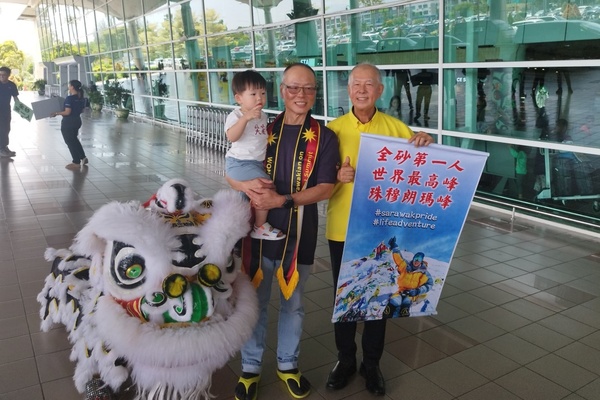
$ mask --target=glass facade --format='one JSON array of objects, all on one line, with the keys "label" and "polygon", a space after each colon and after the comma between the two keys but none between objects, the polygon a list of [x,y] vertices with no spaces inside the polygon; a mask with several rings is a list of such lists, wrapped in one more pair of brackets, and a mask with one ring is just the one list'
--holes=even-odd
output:
[{"label": "glass facade", "polygon": [[560,220],[571,220],[595,230],[600,227],[600,116],[600,98],[596,94],[600,73],[600,0],[555,2],[534,0],[424,1],[312,0],[41,0],[37,7],[37,25],[49,82],[59,83],[63,73],[55,61],[70,55],[82,56],[86,84],[94,83],[101,88],[108,81],[117,80],[132,93],[131,111],[175,125],[185,125],[187,106],[210,105],[225,108],[233,107],[234,101],[229,84],[236,71],[253,68],[262,73],[268,82],[268,112],[276,113],[282,106],[279,91],[282,70],[292,62],[301,62],[314,67],[320,84],[313,115],[327,121],[349,111],[350,107],[346,89],[349,70],[359,62],[369,62],[380,66],[385,89],[377,107],[407,122],[415,130],[426,130],[444,144],[490,152],[477,195],[485,201]]}]

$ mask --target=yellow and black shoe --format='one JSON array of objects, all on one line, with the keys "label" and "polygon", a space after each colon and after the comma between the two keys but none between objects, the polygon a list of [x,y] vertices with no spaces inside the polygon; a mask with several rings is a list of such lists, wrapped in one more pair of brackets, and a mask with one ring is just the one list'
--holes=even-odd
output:
[{"label": "yellow and black shoe", "polygon": [[298,369],[293,369],[291,370],[284,370],[286,371],[277,370],[277,373],[280,379],[283,380],[292,396],[297,399],[302,399],[309,395],[311,387],[310,382],[300,373]]},{"label": "yellow and black shoe", "polygon": [[260,379],[260,374],[244,373],[239,379],[237,384],[235,388],[235,400],[256,400],[258,392],[258,386]]}]

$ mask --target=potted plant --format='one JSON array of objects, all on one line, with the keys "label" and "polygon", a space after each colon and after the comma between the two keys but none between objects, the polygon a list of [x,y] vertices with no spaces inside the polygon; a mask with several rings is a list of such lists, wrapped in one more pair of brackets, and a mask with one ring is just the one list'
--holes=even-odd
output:
[{"label": "potted plant", "polygon": [[37,90],[38,94],[42,96],[45,95],[45,87],[47,83],[48,82],[44,79],[38,79],[34,81],[33,86],[34,89]]},{"label": "potted plant", "polygon": [[164,79],[166,75],[164,73],[160,73],[158,79],[154,80],[152,87],[152,95],[156,97],[155,101],[154,110],[154,115],[156,119],[165,119],[165,98],[169,96],[169,88]]},{"label": "potted plant", "polygon": [[98,90],[96,85],[93,83],[88,86],[87,90],[87,94],[91,109],[94,111],[101,111],[104,103],[104,98],[101,92]]},{"label": "potted plant", "polygon": [[125,89],[119,81],[115,79],[112,82],[107,80],[104,86],[104,95],[109,106],[113,108],[118,118],[126,119],[128,117],[131,105],[131,92],[127,89]]}]

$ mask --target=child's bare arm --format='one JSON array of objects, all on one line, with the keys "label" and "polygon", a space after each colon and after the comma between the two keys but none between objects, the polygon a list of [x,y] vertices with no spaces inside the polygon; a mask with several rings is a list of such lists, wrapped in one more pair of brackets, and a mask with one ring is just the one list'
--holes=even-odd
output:
[{"label": "child's bare arm", "polygon": [[232,126],[226,131],[226,135],[229,141],[234,142],[235,142],[240,139],[243,134],[243,133],[248,122],[248,121],[244,116],[241,118]]},{"label": "child's bare arm", "polygon": [[248,122],[254,119],[259,119],[261,115],[262,106],[258,106],[248,112],[242,112],[242,117],[232,126],[227,130],[226,134],[229,141],[235,142],[241,138]]}]

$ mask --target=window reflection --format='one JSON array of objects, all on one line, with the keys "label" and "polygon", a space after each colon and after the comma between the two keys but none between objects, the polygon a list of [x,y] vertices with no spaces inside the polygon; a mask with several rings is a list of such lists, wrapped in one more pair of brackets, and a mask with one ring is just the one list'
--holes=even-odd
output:
[{"label": "window reflection", "polygon": [[323,62],[320,33],[321,31],[321,25],[320,21],[309,21],[290,26],[274,29],[266,30],[255,36],[256,50],[256,63],[257,67],[284,67],[297,62],[301,62],[314,67],[322,66]]},{"label": "window reflection", "polygon": [[231,68],[233,64],[232,47],[229,39],[227,35],[220,36],[208,37],[208,64],[209,68]]},{"label": "window reflection", "polygon": [[[520,139],[534,140],[540,142],[540,148],[491,142],[446,138],[444,143],[488,151],[490,155],[479,188],[482,192],[540,203],[577,212],[591,213],[598,206],[600,198],[599,176],[600,158],[596,156],[572,151],[568,146],[575,145],[596,147],[600,144],[593,133],[600,127],[600,120],[591,110],[595,110],[597,101],[594,90],[588,83],[597,80],[600,73],[600,68],[550,67],[532,67],[528,68],[476,69],[450,70],[444,72],[447,79],[454,77],[448,84],[447,91],[455,101],[446,103],[447,109],[444,124],[447,128],[485,135],[497,135]],[[545,148],[549,144],[554,147]]]},{"label": "window reflection", "polygon": [[177,81],[178,99],[183,100],[190,100],[207,102],[209,101],[208,82],[206,72],[187,72],[183,73],[179,73],[175,74],[175,78]]},{"label": "window reflection", "polygon": [[127,49],[125,27],[122,23],[118,25],[111,28],[111,42],[113,50]]},{"label": "window reflection", "polygon": [[[299,31],[292,26],[288,26],[280,28],[265,30],[255,35],[255,44],[256,66],[260,68],[271,67],[284,67],[293,63],[300,61],[299,48],[296,34]],[[310,57],[315,58],[321,55],[319,50],[308,51],[308,45],[300,45],[305,49],[300,52],[308,53],[312,53]],[[311,43],[310,40],[315,36],[307,33],[302,35],[307,43]],[[316,60],[311,65],[316,65]],[[312,43],[317,42],[315,39]]]},{"label": "window reflection", "polygon": [[446,4],[446,15],[449,17],[445,24],[445,34],[455,38],[465,45],[456,47],[450,40],[445,45],[444,61],[451,62],[515,61],[585,59],[594,58],[600,48],[600,27],[598,15],[593,8],[588,8],[568,2],[559,7],[552,7],[550,3],[539,4],[535,1],[510,2],[506,1],[494,1],[485,6],[477,3]]},{"label": "window reflection", "polygon": [[171,70],[175,68],[175,61],[173,57],[172,48],[171,44],[163,44],[165,45],[153,46],[148,47],[149,63],[149,69],[157,71],[167,70]]},{"label": "window reflection", "polygon": [[110,34],[110,29],[108,29],[108,28],[98,32],[98,37],[100,49],[100,52],[106,52],[112,50]]},{"label": "window reflection", "polygon": [[146,36],[145,31],[144,18],[140,18],[136,20],[132,20],[127,22],[127,39],[129,47],[135,47],[146,44]]},{"label": "window reflection", "polygon": [[228,72],[215,72],[209,74],[210,82],[210,92],[212,96],[210,100],[214,103],[228,105],[233,105],[234,103],[233,95],[231,91],[230,83],[234,73]]},{"label": "window reflection", "polygon": [[169,9],[165,8],[162,8],[155,11],[151,14],[145,17],[147,41],[149,44],[153,44],[169,42],[171,41],[171,31]]},{"label": "window reflection", "polygon": [[229,0],[205,0],[205,20],[207,33],[217,33],[235,30],[251,26],[250,9],[247,1]]},{"label": "window reflection", "polygon": [[106,13],[106,7],[104,6],[105,7],[100,7],[95,10],[96,26],[98,31],[105,30],[108,26],[108,21]]},{"label": "window reflection", "polygon": [[[133,18],[137,18],[143,14],[142,7],[142,3],[146,3],[145,6],[147,12],[151,10],[151,6],[148,1],[144,2],[143,0],[123,0],[124,4],[123,10],[124,14],[121,18],[121,20],[129,20]],[[152,3],[156,4],[157,2],[160,6],[161,1],[154,0]],[[167,0],[163,0],[162,3],[166,4]]]},{"label": "window reflection", "polygon": [[[354,14],[335,16],[325,20],[327,65],[354,65],[358,63],[367,61],[378,65],[397,64],[433,63],[438,61],[439,37],[439,29],[437,9],[429,2],[420,7],[413,5],[400,6]],[[459,40],[448,36],[447,40],[452,42],[455,47],[462,45]]]},{"label": "window reflection", "polygon": [[203,39],[198,40],[198,36],[204,31],[203,27],[202,18],[201,4],[194,4],[188,2],[171,8],[173,19],[173,36],[179,38],[174,44],[175,61],[174,66],[175,69],[193,69],[204,68],[203,64],[205,63],[204,44]]},{"label": "window reflection", "polygon": [[[379,110],[395,117],[410,125],[429,127],[437,124],[438,107],[437,96],[438,91],[437,87],[439,78],[436,69],[381,69],[381,78],[385,89],[376,104]],[[347,88],[349,71],[330,71],[327,76],[328,92],[328,116],[335,117],[342,115],[350,111],[351,105],[348,97]]]},{"label": "window reflection", "polygon": [[581,111],[595,109],[598,102],[593,89],[589,84],[597,80],[600,73],[600,68],[552,67],[529,67],[531,68],[460,69],[444,71],[447,77],[447,93],[452,101],[447,103],[447,109],[444,114],[449,117],[444,122],[444,129],[456,129],[470,133],[491,134],[516,137],[525,139],[558,141],[551,133],[556,121],[563,119],[569,121],[572,127],[574,122],[578,128],[570,134],[574,143],[586,146],[598,146],[591,132],[600,126],[600,122],[594,114]]},{"label": "window reflection", "polygon": [[[321,1],[302,0],[253,0],[253,17],[256,25],[271,24],[269,23],[286,21],[313,16],[322,13],[322,5]],[[248,5],[249,0],[237,0]]]},{"label": "window reflection", "polygon": [[[599,211],[600,189],[598,172],[600,167],[600,157],[578,153],[567,150],[556,150],[503,143],[485,142],[473,142],[473,148],[489,152],[489,156],[477,189],[487,194],[511,198],[524,201],[535,202],[541,205],[588,214]],[[559,120],[552,133],[558,136],[563,135],[568,139],[572,127],[564,120]]]},{"label": "window reflection", "polygon": [[[120,0],[84,2],[81,8],[62,2],[42,0],[38,8],[38,26],[44,62],[76,52],[91,54],[85,59],[90,80],[101,83],[107,79],[130,79],[136,112],[175,122],[185,102],[233,106],[234,102],[229,83],[236,71],[255,67],[267,78],[268,111],[275,113],[283,108],[279,93],[282,69],[297,61],[316,68],[320,84],[313,115],[335,117],[348,112],[351,106],[347,93],[347,72],[358,63],[366,61],[380,66],[385,89],[376,107],[414,127],[441,128],[454,133],[445,136],[445,143],[488,151],[491,155],[479,189],[484,193],[546,204],[588,214],[591,200],[565,198],[569,196],[597,196],[598,188],[580,177],[599,169],[596,158],[579,154],[582,146],[599,147],[594,133],[600,126],[593,111],[599,108],[593,90],[600,67],[576,67],[582,63],[561,60],[597,60],[600,53],[600,15],[594,7],[568,2],[564,5],[536,0],[470,2],[326,0]],[[167,81],[169,96],[158,96],[153,90],[160,75]],[[517,163],[523,159],[522,152],[526,155],[526,174],[517,173]],[[566,121],[568,135],[560,134],[561,121]],[[499,142],[515,139],[520,149]],[[49,73],[59,80],[58,68],[48,67]],[[327,73],[326,88],[321,83],[323,73]],[[438,62],[454,63],[450,69]],[[440,24],[440,14],[446,19]]]},{"label": "window reflection", "polygon": [[[326,5],[326,12],[331,13],[352,9],[356,9],[374,3],[369,2],[363,2],[356,0],[347,0],[343,1],[328,1]],[[424,2],[424,4],[417,4],[413,6],[413,8],[415,15],[428,15],[430,8],[437,9],[437,4],[431,4],[435,2]],[[374,27],[379,28],[383,26],[387,26],[386,19],[383,14],[380,17],[371,21]],[[392,3],[397,3],[397,0],[380,0],[377,4]],[[399,7],[395,5],[389,8],[393,11]],[[403,5],[402,9],[406,11],[408,10]]]}]

